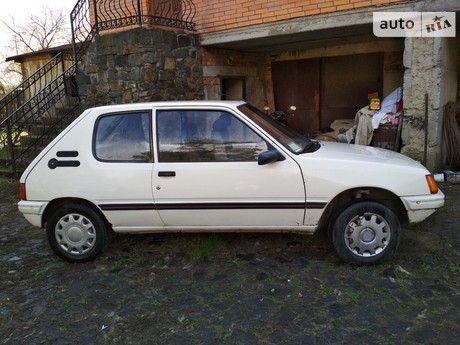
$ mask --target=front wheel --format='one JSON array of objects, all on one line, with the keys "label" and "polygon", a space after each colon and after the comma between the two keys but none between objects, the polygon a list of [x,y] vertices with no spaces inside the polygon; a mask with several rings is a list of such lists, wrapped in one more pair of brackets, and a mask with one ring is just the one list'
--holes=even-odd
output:
[{"label": "front wheel", "polygon": [[93,210],[89,207],[82,204],[72,203],[61,207],[51,216],[46,225],[47,238],[51,248],[57,255],[66,260],[72,262],[84,262],[92,260],[98,257],[109,243],[111,236],[111,232],[107,227],[105,221]]},{"label": "front wheel", "polygon": [[396,250],[400,242],[401,226],[399,220],[392,210],[380,203],[371,201],[359,201],[348,206],[341,212],[330,226],[330,230],[333,244],[339,256],[348,263],[359,265],[368,265],[377,264],[389,258]]}]

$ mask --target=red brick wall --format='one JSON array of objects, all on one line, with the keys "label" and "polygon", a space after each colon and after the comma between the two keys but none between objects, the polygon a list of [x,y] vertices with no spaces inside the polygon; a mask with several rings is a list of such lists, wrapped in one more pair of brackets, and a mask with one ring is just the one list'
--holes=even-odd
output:
[{"label": "red brick wall", "polygon": [[210,32],[272,22],[294,18],[354,9],[366,7],[384,5],[401,2],[406,2],[409,0],[280,0],[276,1],[266,0],[193,0],[196,7],[196,15],[194,21],[197,25],[196,29],[200,32]]}]

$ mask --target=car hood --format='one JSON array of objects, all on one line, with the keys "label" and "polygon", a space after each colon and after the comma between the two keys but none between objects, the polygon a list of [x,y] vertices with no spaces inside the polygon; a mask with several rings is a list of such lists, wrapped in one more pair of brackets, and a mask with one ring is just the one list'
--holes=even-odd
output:
[{"label": "car hood", "polygon": [[322,148],[312,153],[300,154],[298,161],[303,173],[307,189],[312,193],[309,195],[335,195],[341,191],[360,186],[365,186],[386,189],[400,196],[430,194],[425,175],[431,174],[422,164],[404,155],[391,151],[374,147],[331,142],[320,142]]},{"label": "car hood", "polygon": [[352,161],[355,163],[369,164],[367,163],[387,164],[419,167],[423,168],[421,163],[411,158],[396,152],[380,148],[369,146],[358,145],[330,142],[320,142],[321,146],[317,153],[326,159],[333,159],[339,162],[340,161],[347,162]]}]

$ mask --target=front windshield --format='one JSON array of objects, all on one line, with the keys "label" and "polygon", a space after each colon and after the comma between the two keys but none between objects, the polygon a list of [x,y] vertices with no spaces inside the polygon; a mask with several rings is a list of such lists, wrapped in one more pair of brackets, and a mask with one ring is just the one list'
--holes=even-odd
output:
[{"label": "front windshield", "polygon": [[312,141],[309,139],[277,121],[273,118],[250,104],[246,103],[238,107],[240,111],[258,125],[292,153],[299,154],[305,152],[313,145]]}]

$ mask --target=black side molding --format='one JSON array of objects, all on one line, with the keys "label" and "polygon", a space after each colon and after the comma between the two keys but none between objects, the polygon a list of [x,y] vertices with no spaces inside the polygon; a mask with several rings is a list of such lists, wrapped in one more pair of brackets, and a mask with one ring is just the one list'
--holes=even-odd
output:
[{"label": "black side molding", "polygon": [[56,154],[57,157],[77,157],[79,155],[78,151],[58,151]]},{"label": "black side molding", "polygon": [[58,161],[57,159],[53,158],[54,159],[50,159],[48,163],[48,167],[51,169],[54,169],[58,167],[76,167],[80,166],[80,161],[71,160],[67,161]]}]

